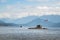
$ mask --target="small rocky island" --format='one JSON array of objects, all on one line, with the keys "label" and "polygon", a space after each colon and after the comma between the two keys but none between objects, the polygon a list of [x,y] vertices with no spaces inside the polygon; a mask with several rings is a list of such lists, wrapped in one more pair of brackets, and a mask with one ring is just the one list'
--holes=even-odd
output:
[{"label": "small rocky island", "polygon": [[42,26],[40,25],[38,25],[34,28],[27,28],[30,29],[48,29],[46,28],[42,28]]}]

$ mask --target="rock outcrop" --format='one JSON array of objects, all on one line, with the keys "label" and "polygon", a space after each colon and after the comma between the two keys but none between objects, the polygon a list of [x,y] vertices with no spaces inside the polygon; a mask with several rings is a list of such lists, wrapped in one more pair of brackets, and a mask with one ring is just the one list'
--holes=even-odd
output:
[{"label": "rock outcrop", "polygon": [[27,28],[30,29],[48,29],[46,28],[42,28],[42,26],[40,25],[38,25],[34,28]]}]

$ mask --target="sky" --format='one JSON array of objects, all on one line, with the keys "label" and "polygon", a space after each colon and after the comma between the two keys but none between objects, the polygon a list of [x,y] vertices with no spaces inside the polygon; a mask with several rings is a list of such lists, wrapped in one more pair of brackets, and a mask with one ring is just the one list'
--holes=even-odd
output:
[{"label": "sky", "polygon": [[37,16],[50,15],[60,15],[60,0],[0,0],[0,18],[8,18],[13,19],[20,18],[28,16]]}]

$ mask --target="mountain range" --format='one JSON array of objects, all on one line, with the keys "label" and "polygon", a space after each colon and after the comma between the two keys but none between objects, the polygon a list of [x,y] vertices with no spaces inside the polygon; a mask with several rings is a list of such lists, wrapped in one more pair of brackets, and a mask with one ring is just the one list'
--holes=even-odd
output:
[{"label": "mountain range", "polygon": [[0,19],[0,25],[3,24],[3,25],[14,26],[18,25],[23,26],[29,26],[27,27],[32,26],[41,25],[45,27],[60,27],[60,15],[46,15],[42,16],[39,16],[41,17],[35,16],[29,16],[17,19],[13,20],[12,20],[8,18],[4,18]]}]

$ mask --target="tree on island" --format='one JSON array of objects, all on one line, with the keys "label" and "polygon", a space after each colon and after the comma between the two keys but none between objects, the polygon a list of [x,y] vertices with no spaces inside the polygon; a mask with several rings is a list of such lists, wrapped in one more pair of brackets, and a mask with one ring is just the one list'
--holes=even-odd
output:
[{"label": "tree on island", "polygon": [[38,29],[42,29],[42,26],[41,25],[37,25],[36,29],[37,28]]}]

